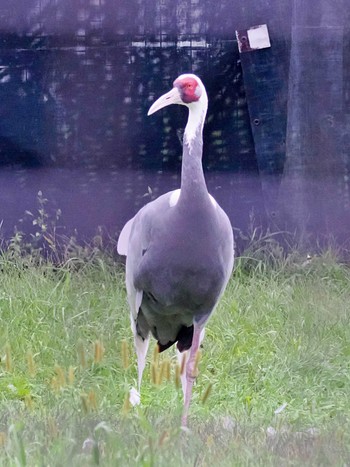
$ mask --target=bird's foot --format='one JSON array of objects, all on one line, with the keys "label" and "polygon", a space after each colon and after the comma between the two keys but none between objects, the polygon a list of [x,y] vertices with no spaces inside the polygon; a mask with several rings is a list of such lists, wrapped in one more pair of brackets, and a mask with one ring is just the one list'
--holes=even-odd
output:
[{"label": "bird's foot", "polygon": [[132,406],[135,406],[140,404],[141,399],[140,394],[136,389],[137,388],[132,387],[129,394],[129,401]]},{"label": "bird's foot", "polygon": [[187,435],[190,435],[191,434],[191,430],[186,426],[188,425],[184,425],[182,421],[182,423],[180,429],[181,431]]},{"label": "bird's foot", "polygon": [[187,416],[188,412],[185,407],[181,418],[181,430],[185,432],[188,432],[189,430],[187,426]]}]

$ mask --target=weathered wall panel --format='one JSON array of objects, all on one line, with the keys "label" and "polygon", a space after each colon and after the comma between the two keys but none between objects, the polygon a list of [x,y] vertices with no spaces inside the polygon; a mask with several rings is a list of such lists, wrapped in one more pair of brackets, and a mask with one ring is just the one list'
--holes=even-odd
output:
[{"label": "weathered wall panel", "polygon": [[284,168],[285,158],[285,147],[287,120],[288,81],[290,55],[291,13],[291,0],[278,1],[272,0],[268,2],[248,2],[249,8],[244,9],[240,22],[240,29],[244,30],[260,24],[267,25],[271,47],[241,54],[243,73],[252,130],[260,178],[262,183],[265,206],[270,226],[276,223],[279,216],[278,194]]},{"label": "weathered wall panel", "polygon": [[339,235],[344,238],[349,237],[350,223],[348,174],[350,157],[348,116],[344,108],[344,61],[350,52],[342,46],[346,41],[345,27],[349,14],[345,1],[337,1],[335,5],[325,0],[321,1],[316,10],[312,4],[298,1],[294,2],[294,11],[292,29],[292,42],[289,84],[287,141],[287,156],[280,196],[282,217],[288,226],[297,226],[300,231],[318,233],[322,236]]}]

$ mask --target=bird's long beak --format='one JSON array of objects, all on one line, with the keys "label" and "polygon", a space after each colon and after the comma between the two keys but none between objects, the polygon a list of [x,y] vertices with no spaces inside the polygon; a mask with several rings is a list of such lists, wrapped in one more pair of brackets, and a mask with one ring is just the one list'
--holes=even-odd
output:
[{"label": "bird's long beak", "polygon": [[149,116],[162,108],[172,104],[183,104],[182,100],[181,99],[180,93],[177,87],[174,87],[172,90],[158,98],[152,105],[149,110],[147,115]]}]

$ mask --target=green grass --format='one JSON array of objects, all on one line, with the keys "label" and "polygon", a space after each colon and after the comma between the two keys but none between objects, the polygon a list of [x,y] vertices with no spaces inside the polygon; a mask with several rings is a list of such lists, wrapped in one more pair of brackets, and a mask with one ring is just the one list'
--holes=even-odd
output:
[{"label": "green grass", "polygon": [[[12,260],[5,252],[0,258],[0,465],[124,465],[158,466],[197,465],[350,465],[350,270],[327,253],[313,259],[308,265],[297,254],[277,261],[269,268],[262,260],[240,259],[224,297],[208,325],[189,418],[190,433],[179,430],[183,395],[174,382],[176,360],[172,349],[161,355],[160,360],[170,360],[171,378],[158,385],[152,384],[150,367],[154,356],[151,346],[142,391],[142,406],[130,409],[125,402],[130,387],[136,384],[136,368],[125,293],[123,268],[116,265],[109,256],[97,255],[90,261],[70,261],[58,268],[47,262],[16,258]],[[211,386],[211,392],[204,404],[202,398]]]}]

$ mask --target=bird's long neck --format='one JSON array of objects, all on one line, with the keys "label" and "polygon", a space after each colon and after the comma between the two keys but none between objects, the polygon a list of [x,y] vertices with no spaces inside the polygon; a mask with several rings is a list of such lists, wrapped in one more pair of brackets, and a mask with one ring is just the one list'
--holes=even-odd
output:
[{"label": "bird's long neck", "polygon": [[202,164],[203,142],[203,127],[207,109],[207,105],[205,101],[189,107],[189,115],[187,124],[184,132],[182,165],[181,184],[181,199],[184,201],[190,200],[191,202],[203,200],[207,198],[207,189],[203,172]]}]

